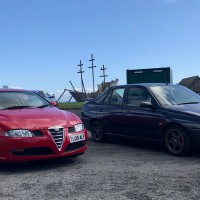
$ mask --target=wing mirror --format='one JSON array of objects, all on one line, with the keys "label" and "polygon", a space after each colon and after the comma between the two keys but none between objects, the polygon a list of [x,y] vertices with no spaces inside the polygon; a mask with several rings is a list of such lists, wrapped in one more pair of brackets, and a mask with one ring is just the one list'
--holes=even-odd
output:
[{"label": "wing mirror", "polygon": [[153,110],[155,110],[156,109],[154,105],[150,102],[142,102],[140,105],[141,108],[149,108]]},{"label": "wing mirror", "polygon": [[59,106],[58,105],[58,102],[56,101],[51,101],[50,104],[55,107]]}]

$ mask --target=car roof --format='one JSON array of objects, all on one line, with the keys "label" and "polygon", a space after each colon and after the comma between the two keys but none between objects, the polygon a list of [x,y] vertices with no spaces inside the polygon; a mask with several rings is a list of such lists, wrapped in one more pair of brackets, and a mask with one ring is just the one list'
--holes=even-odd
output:
[{"label": "car roof", "polygon": [[176,84],[166,83],[137,83],[133,84],[128,84],[113,86],[114,87],[120,87],[135,86],[143,86],[147,87],[154,86],[163,86],[170,85],[174,85]]},{"label": "car roof", "polygon": [[43,92],[45,91],[39,90],[31,90],[29,91],[36,92]]},{"label": "car roof", "polygon": [[166,86],[170,85],[169,86],[171,85],[172,86],[177,84],[165,83],[136,83],[138,84],[134,83],[136,84],[126,84],[113,86],[109,87],[106,91],[99,95],[94,99],[97,101],[101,101],[101,100],[104,96],[107,92],[108,93],[114,88],[126,87],[126,88],[130,86],[140,86],[148,88],[154,86]]}]

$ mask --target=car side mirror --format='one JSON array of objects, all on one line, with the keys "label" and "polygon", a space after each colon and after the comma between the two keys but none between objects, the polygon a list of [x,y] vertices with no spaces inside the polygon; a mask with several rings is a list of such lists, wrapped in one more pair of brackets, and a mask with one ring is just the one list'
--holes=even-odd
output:
[{"label": "car side mirror", "polygon": [[51,101],[50,104],[55,107],[59,106],[58,105],[58,102],[56,101]]},{"label": "car side mirror", "polygon": [[142,102],[140,105],[141,108],[149,108],[153,110],[155,110],[155,106],[150,102]]}]

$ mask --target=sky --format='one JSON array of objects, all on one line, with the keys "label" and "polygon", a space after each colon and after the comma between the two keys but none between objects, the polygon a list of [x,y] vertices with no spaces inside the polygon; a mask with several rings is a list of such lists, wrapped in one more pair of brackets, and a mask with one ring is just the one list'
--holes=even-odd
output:
[{"label": "sky", "polygon": [[[119,78],[119,84],[126,84],[126,69],[136,69],[170,67],[173,73],[173,83],[178,83],[183,78],[200,75],[200,0],[0,0],[0,68],[1,74],[0,83],[0,87],[5,85],[16,88],[44,90],[51,94],[55,94],[58,99],[64,89],[72,89],[71,82],[77,90],[81,90],[81,86],[80,73],[77,73],[80,69],[78,65],[81,59],[83,66],[83,79],[86,90],[91,91],[93,86],[92,77],[91,62],[91,53],[94,57],[94,71],[95,89],[97,89],[97,85],[103,81],[101,67],[105,66],[106,70],[106,82]],[[65,101],[70,95],[66,93],[62,100]]]}]

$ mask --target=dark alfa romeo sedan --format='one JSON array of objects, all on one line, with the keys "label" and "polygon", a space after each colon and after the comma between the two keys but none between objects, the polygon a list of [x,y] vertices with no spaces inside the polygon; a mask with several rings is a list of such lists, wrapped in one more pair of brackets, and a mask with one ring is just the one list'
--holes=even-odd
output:
[{"label": "dark alfa romeo sedan", "polygon": [[80,118],[72,113],[55,108],[56,102],[53,101],[50,103],[46,100],[33,92],[24,90],[4,89],[0,89],[0,161],[10,162],[11,161],[27,161],[63,157],[81,155],[87,150],[87,132]]},{"label": "dark alfa romeo sedan", "polygon": [[103,142],[108,134],[133,138],[138,139],[143,139],[163,143],[166,147],[170,154],[177,156],[183,156],[188,155],[194,146],[200,146],[200,96],[188,89],[180,85],[166,84],[134,84],[130,85],[113,86],[95,99],[92,99],[85,102],[82,109],[82,119],[86,128],[90,131],[95,142]]}]

